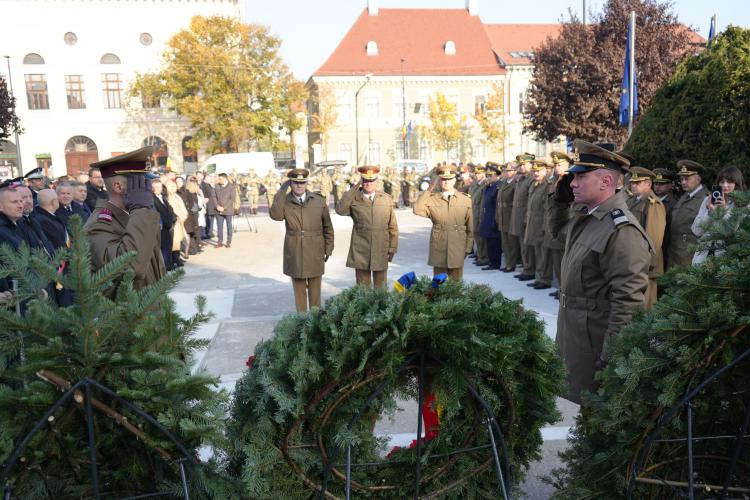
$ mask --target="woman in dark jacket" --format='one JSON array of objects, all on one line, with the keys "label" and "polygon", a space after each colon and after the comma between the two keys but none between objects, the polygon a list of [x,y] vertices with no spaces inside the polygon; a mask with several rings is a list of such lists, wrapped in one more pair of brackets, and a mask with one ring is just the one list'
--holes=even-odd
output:
[{"label": "woman in dark jacket", "polygon": [[201,241],[199,230],[200,230],[198,220],[200,208],[199,204],[198,195],[199,186],[196,177],[190,176],[186,184],[177,192],[183,200],[188,211],[188,216],[184,223],[185,231],[190,237],[190,242],[189,255],[195,255],[200,251]]}]

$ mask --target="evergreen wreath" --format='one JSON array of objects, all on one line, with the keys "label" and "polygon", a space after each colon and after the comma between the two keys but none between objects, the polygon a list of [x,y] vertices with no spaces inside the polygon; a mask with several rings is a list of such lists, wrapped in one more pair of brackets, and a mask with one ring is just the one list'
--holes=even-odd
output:
[{"label": "evergreen wreath", "polygon": [[[685,396],[688,388],[693,388],[750,348],[750,193],[735,192],[731,196],[736,206],[729,212],[717,208],[697,249],[711,254],[703,264],[670,270],[660,282],[666,286],[666,292],[650,312],[642,314],[608,343],[608,365],[601,374],[601,389],[587,397],[588,410],[579,413],[569,449],[562,454],[566,468],[555,471],[554,481],[559,489],[556,499],[597,499],[624,498],[634,466],[650,432],[658,425],[662,426],[657,441],[651,448],[639,470],[677,484],[688,484],[686,408],[682,408],[673,420],[663,421],[671,408]],[[750,400],[750,363],[745,360],[717,379],[692,400],[693,436],[703,438],[693,443],[695,484],[723,486],[725,478],[739,495],[731,498],[746,498],[750,490],[750,446],[741,447],[733,477],[724,477],[736,441],[732,439],[715,439],[711,436],[728,435],[734,437],[742,427]],[[676,491],[665,484],[638,482],[632,498],[676,498]],[[716,488],[700,487],[695,498],[718,498]]]},{"label": "evergreen wreath", "polygon": [[[425,353],[444,362],[445,366],[428,370],[429,390],[436,398],[435,412],[440,415],[439,429],[423,444],[421,486],[424,498],[497,498],[498,484],[490,450],[451,454],[454,450],[487,444],[490,439],[479,408],[470,398],[466,382],[473,384],[490,407],[504,434],[513,476],[517,485],[530,462],[540,457],[541,427],[559,420],[554,397],[563,391],[564,368],[537,315],[486,287],[450,280],[435,289],[428,279],[419,279],[405,294],[354,286],[326,302],[324,308],[287,316],[276,327],[272,338],[259,344],[248,362],[249,368],[236,386],[228,432],[232,473],[241,477],[247,498],[310,499],[320,487],[325,466],[335,448],[343,449],[352,444],[352,463],[389,462],[385,466],[353,468],[353,493],[359,497],[404,498],[411,496],[415,477],[415,450],[394,450],[387,459],[386,439],[372,435],[376,418],[396,412],[396,397],[418,399],[414,372],[397,374],[398,367],[414,353]],[[388,390],[381,393],[351,431],[346,428],[351,418],[382,381],[389,381]],[[343,498],[342,471],[336,471],[327,485],[327,498]]]}]

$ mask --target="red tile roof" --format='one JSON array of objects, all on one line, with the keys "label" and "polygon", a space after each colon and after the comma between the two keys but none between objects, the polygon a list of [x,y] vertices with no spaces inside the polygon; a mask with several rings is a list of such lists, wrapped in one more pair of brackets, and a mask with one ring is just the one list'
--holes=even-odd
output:
[{"label": "red tile roof", "polygon": [[484,26],[495,53],[503,65],[531,65],[534,61],[528,56],[549,37],[557,37],[561,29],[561,24],[488,24]]},{"label": "red tile roof", "polygon": [[[470,16],[466,9],[379,9],[378,15],[370,16],[366,8],[328,59],[312,76],[363,75],[369,73],[376,75],[401,75],[401,58],[405,58],[404,75],[493,75],[504,74],[505,70],[499,66],[493,53],[491,44],[480,18],[476,16]],[[369,40],[377,43],[378,55],[368,57],[366,49]],[[446,41],[453,41],[456,48],[456,55],[446,55],[444,48]]]}]

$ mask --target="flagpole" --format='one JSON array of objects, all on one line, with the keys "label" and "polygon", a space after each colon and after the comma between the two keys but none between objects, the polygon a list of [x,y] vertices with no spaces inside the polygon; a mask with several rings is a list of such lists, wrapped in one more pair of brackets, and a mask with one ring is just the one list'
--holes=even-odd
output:
[{"label": "flagpole", "polygon": [[634,104],[635,97],[634,92],[635,70],[635,15],[636,17],[635,11],[630,11],[629,28],[631,34],[630,38],[629,55],[629,68],[628,75],[629,79],[628,86],[628,97],[629,101],[628,112],[628,138],[631,136],[633,128]]}]

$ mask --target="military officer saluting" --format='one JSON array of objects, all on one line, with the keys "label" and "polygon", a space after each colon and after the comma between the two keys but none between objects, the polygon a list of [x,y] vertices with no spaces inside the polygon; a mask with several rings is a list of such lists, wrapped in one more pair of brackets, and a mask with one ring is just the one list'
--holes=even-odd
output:
[{"label": "military officer saluting", "polygon": [[[616,192],[620,177],[626,173],[629,161],[615,153],[584,141],[577,140],[573,143],[578,153],[573,165],[558,183],[551,215],[551,227],[554,236],[561,230],[565,236],[565,251],[562,262],[560,300],[556,342],[568,370],[569,393],[567,399],[580,404],[582,391],[594,391],[597,387],[594,373],[604,365],[604,353],[607,340],[631,320],[633,312],[643,305],[644,293],[648,284],[648,271],[651,261],[651,244],[647,235],[625,205],[624,194]],[[584,205],[571,219],[568,210],[572,201]]]},{"label": "military officer saluting", "polygon": [[[546,257],[549,261],[552,269],[553,274],[560,282],[562,257],[564,247],[564,240],[559,237],[553,237],[550,228],[550,208],[554,201],[553,196],[555,192],[556,185],[561,176],[567,173],[570,163],[570,158],[566,153],[559,151],[551,152],[553,167],[552,175],[548,180],[547,198],[545,206],[544,237],[544,241],[543,245],[546,251]],[[549,294],[559,300],[559,289]]]},{"label": "military officer saluting", "polygon": [[[465,256],[471,251],[473,243],[472,201],[466,194],[455,191],[456,174],[454,170],[448,166],[441,166],[436,169],[438,179],[431,184],[430,188],[418,197],[412,210],[416,215],[430,218],[433,224],[431,233],[428,265],[433,266],[434,274],[446,273],[452,279],[458,280],[462,279]],[[434,193],[438,180],[441,187],[441,193]]]},{"label": "military officer saluting", "polygon": [[85,232],[90,242],[92,265],[95,272],[129,251],[136,252],[136,258],[130,264],[135,273],[134,288],[140,289],[157,281],[166,273],[160,246],[160,215],[154,208],[154,197],[151,190],[151,183],[149,170],[153,147],[149,146],[119,156],[91,164],[91,168],[100,169],[109,198],[97,200],[95,208],[84,227]]},{"label": "military officer saluting", "polygon": [[356,283],[370,286],[374,281],[375,288],[386,284],[388,264],[395,255],[398,245],[398,229],[392,197],[384,192],[376,190],[376,183],[380,169],[375,166],[364,166],[357,169],[362,179],[343,195],[335,211],[340,215],[352,217],[353,221],[350,249],[345,266],[355,269]]},{"label": "military officer saluting", "polygon": [[533,245],[529,245],[524,243],[526,224],[526,217],[528,206],[529,193],[531,185],[534,181],[534,176],[530,175],[531,168],[535,155],[527,153],[516,156],[518,164],[518,168],[514,178],[515,187],[512,208],[510,226],[510,234],[518,239],[523,269],[521,273],[513,276],[522,281],[534,280],[536,268],[534,249]]},{"label": "military officer saluting", "polygon": [[[298,312],[308,311],[308,307],[320,306],[322,276],[325,270],[325,263],[332,253],[334,246],[334,233],[327,204],[321,195],[307,190],[309,171],[305,169],[293,169],[287,173],[287,180],[275,196],[270,211],[270,216],[273,220],[285,222],[286,230],[284,245],[283,273],[292,279],[296,308]],[[291,192],[286,192],[291,185]]]},{"label": "military officer saluting", "polygon": [[676,266],[691,266],[694,253],[689,246],[696,244],[698,239],[692,231],[691,227],[700,208],[709,192],[701,183],[705,170],[701,164],[691,160],[679,160],[677,164],[680,183],[684,193],[675,204],[670,215],[670,226],[669,230],[666,263],[669,268]]},{"label": "military officer saluting", "polygon": [[631,174],[630,186],[633,196],[627,200],[627,206],[651,240],[654,252],[649,270],[649,282],[644,301],[644,308],[650,311],[657,299],[657,286],[656,279],[664,273],[664,259],[662,249],[666,227],[666,211],[664,205],[652,190],[652,184],[655,174],[646,168],[636,166],[630,168]]}]

